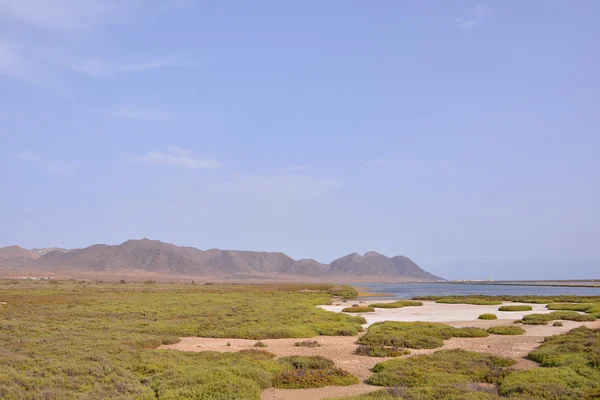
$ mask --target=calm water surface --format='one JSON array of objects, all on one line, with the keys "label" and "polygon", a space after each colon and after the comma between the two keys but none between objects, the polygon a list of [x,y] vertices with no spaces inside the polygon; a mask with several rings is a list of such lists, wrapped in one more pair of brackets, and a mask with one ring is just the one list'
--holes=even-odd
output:
[{"label": "calm water surface", "polygon": [[387,293],[391,293],[396,298],[411,298],[417,296],[423,296],[434,295],[439,296],[479,294],[490,295],[572,295],[589,296],[600,295],[600,287],[572,287],[509,285],[475,284],[451,284],[429,283],[404,283],[402,284],[357,284],[356,286],[367,288],[370,292]]}]

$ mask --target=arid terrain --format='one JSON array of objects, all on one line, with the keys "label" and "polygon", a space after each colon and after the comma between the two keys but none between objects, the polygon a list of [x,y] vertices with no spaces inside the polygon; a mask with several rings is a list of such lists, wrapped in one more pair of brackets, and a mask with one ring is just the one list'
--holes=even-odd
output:
[{"label": "arid terrain", "polygon": [[0,277],[38,277],[90,279],[139,279],[171,280],[176,279],[198,279],[218,281],[232,280],[247,281],[373,282],[436,281],[442,279],[423,270],[406,256],[390,257],[371,251],[363,255],[353,253],[335,260],[329,264],[324,264],[312,259],[295,260],[283,253],[210,249],[202,250],[192,247],[184,247],[149,239],[127,241],[118,245],[95,245],[80,249],[65,249],[55,248],[30,250],[15,246],[0,248]]},{"label": "arid terrain", "polygon": [[[393,309],[379,309],[375,312],[361,314],[367,321],[366,328],[373,323],[383,321],[399,321],[412,322],[416,321],[441,322],[456,327],[475,327],[484,329],[497,326],[505,326],[526,315],[552,312],[542,304],[524,304],[532,307],[532,311],[522,312],[498,312],[498,306],[458,304],[443,304],[427,301],[420,307],[409,307]],[[600,327],[600,321],[586,322],[563,321],[563,326],[541,325],[523,326],[525,334],[516,336],[494,335],[481,338],[452,338],[445,341],[443,347],[434,349],[411,349],[411,354],[403,357],[430,353],[445,349],[460,349],[486,353],[513,359],[517,362],[513,368],[520,370],[537,368],[538,364],[526,358],[529,353],[540,345],[546,337],[567,332],[576,327],[585,326],[596,329]],[[266,345],[265,349],[279,357],[295,355],[325,357],[334,361],[337,366],[348,371],[364,380],[372,374],[371,369],[378,363],[390,357],[370,357],[353,354],[357,347],[357,337],[331,336],[320,336],[314,338],[322,346],[306,348],[295,345],[299,339],[269,339],[260,341]],[[379,388],[362,383],[350,386],[337,386],[307,389],[268,389],[262,392],[261,400],[314,400],[356,395],[377,391]],[[163,346],[160,348],[194,352],[214,351],[219,352],[238,352],[244,350],[254,349],[257,341],[244,339],[185,337],[177,344]],[[347,307],[347,303],[338,302],[334,305],[318,306],[329,311],[341,312],[342,308]],[[499,316],[497,320],[479,320],[478,315],[493,312]],[[381,301],[361,301],[361,306],[376,303],[389,303],[393,300]]]}]

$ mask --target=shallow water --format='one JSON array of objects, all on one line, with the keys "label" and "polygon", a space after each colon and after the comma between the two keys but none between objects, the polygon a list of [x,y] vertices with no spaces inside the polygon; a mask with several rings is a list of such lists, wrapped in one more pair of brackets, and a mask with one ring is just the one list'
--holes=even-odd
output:
[{"label": "shallow water", "polygon": [[424,296],[433,295],[438,296],[461,295],[477,294],[492,295],[566,295],[595,296],[600,295],[600,287],[581,287],[547,286],[508,285],[488,284],[484,283],[478,284],[459,284],[437,283],[402,283],[400,284],[357,284],[356,286],[366,288],[369,292],[384,293],[389,293],[393,295],[387,298],[411,298],[417,296]]}]

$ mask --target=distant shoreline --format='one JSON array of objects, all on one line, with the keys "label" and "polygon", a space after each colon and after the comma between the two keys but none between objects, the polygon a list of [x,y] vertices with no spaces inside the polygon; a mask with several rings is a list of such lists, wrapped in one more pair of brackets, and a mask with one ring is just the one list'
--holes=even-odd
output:
[{"label": "distant shoreline", "polygon": [[510,280],[512,281],[454,281],[436,282],[443,284],[461,284],[484,285],[513,286],[539,286],[562,287],[600,287],[600,280],[536,280],[516,281]]}]

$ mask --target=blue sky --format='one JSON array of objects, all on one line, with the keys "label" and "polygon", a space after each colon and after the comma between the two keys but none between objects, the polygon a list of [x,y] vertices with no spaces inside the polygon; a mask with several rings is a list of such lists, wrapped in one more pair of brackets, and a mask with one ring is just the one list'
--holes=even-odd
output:
[{"label": "blue sky", "polygon": [[598,278],[600,269],[600,54],[598,50],[600,5],[597,1],[371,2],[341,0],[289,2],[276,1],[0,0],[0,245],[81,247],[145,237],[196,247],[283,251],[296,258],[310,257],[326,263],[347,253],[374,250],[390,255],[405,254],[425,268],[448,278]]}]

